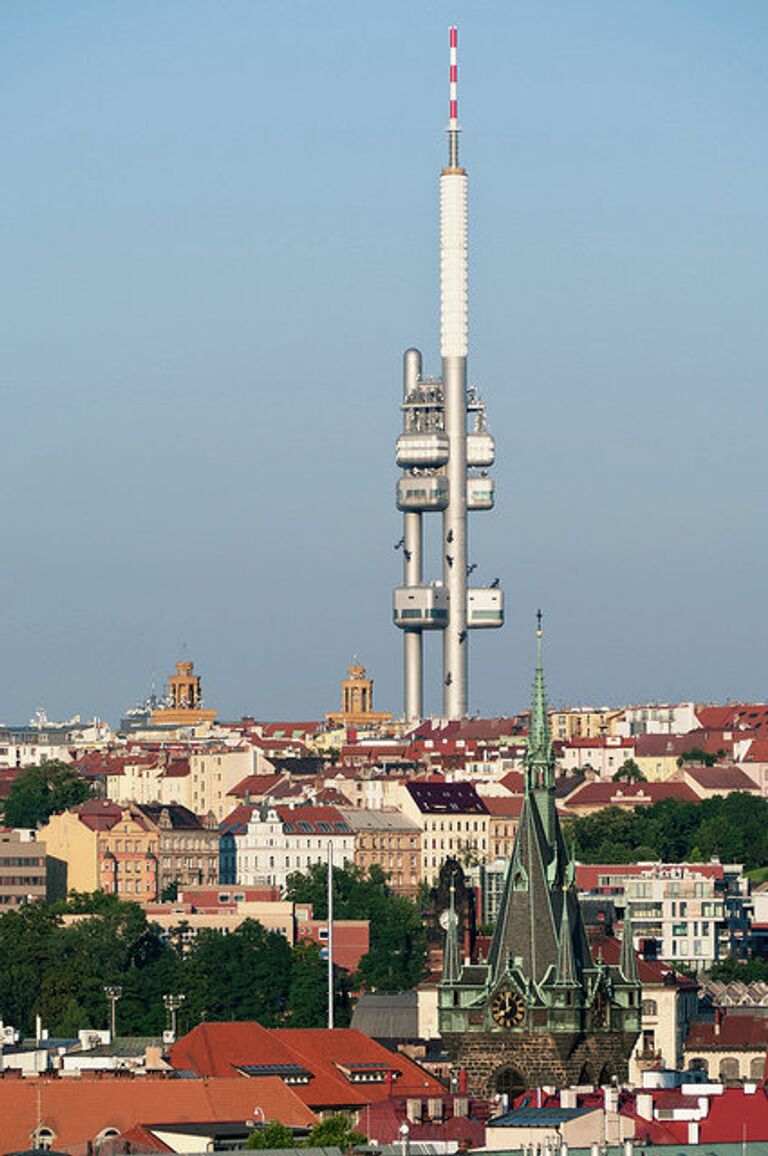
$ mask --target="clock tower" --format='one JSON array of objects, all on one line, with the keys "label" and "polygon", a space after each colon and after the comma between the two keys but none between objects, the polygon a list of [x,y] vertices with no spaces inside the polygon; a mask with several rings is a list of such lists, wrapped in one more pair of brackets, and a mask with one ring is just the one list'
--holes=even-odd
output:
[{"label": "clock tower", "polygon": [[564,841],[555,804],[555,768],[543,676],[541,618],[539,614],[533,702],[525,758],[525,796],[512,856],[507,866],[504,890],[487,961],[459,965],[457,922],[448,912],[443,972],[438,991],[439,1027],[442,1039],[457,1068],[466,1069],[471,1094],[484,1097],[498,1092],[511,1094],[541,1084],[564,1086],[626,1079],[628,1059],[640,1028],[640,990],[630,922],[626,919],[619,965],[610,966],[591,956],[574,882],[574,863]]}]

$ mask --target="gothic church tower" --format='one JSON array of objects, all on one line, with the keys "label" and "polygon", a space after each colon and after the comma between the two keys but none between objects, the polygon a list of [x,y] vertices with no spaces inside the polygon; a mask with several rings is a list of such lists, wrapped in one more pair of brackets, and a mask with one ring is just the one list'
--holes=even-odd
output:
[{"label": "gothic church tower", "polygon": [[542,630],[539,616],[533,702],[525,758],[525,796],[512,857],[508,864],[503,895],[487,962],[459,966],[455,921],[449,914],[446,925],[445,965],[438,992],[440,1034],[457,1067],[466,1069],[471,1094],[513,1093],[539,1085],[594,1084],[627,1077],[627,1062],[640,1027],[640,994],[631,928],[626,921],[619,966],[609,966],[591,955],[574,882],[574,864],[563,839],[555,802],[555,766],[548,717],[542,661]]}]

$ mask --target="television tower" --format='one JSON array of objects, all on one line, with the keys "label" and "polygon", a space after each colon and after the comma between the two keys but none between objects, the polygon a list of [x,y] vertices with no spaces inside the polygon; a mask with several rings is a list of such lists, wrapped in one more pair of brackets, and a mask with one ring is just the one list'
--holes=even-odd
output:
[{"label": "television tower", "polygon": [[[397,484],[397,508],[403,512],[404,528],[398,547],[404,551],[404,583],[394,591],[394,622],[404,633],[404,708],[407,721],[423,718],[423,631],[443,631],[443,715],[450,720],[467,717],[469,630],[503,626],[504,596],[496,581],[486,587],[468,587],[468,577],[476,567],[467,563],[467,512],[493,508],[495,486],[486,471],[494,462],[495,446],[486,424],[485,406],[474,386],[467,387],[467,173],[459,164],[457,28],[450,28],[450,98],[448,132],[448,164],[440,175],[440,285],[441,379],[422,377],[422,356],[417,349],[408,349],[404,356],[403,432],[397,441],[396,462],[404,471]],[[423,572],[423,514],[442,512],[442,578],[425,584]],[[473,429],[467,432],[470,415]]]}]

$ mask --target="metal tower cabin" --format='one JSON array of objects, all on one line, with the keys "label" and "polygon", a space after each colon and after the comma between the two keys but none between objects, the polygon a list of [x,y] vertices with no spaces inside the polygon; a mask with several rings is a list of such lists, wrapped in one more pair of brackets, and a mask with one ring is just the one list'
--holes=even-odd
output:
[{"label": "metal tower cabin", "polygon": [[[457,29],[450,29],[450,115],[448,127],[449,159],[440,176],[440,255],[441,379],[423,377],[421,352],[411,348],[404,354],[403,431],[397,442],[396,463],[404,471],[397,484],[396,506],[403,513],[404,527],[401,543],[404,559],[403,585],[394,591],[394,622],[404,633],[404,708],[407,721],[423,718],[423,631],[440,630],[443,637],[443,716],[456,720],[467,716],[469,631],[503,626],[504,596],[496,581],[488,587],[468,587],[468,575],[475,569],[467,563],[467,511],[491,510],[494,504],[494,483],[487,471],[494,461],[495,445],[486,423],[485,406],[475,388],[467,386],[467,173],[459,166],[457,96]],[[425,583],[423,560],[423,514],[442,513],[442,579]]]}]

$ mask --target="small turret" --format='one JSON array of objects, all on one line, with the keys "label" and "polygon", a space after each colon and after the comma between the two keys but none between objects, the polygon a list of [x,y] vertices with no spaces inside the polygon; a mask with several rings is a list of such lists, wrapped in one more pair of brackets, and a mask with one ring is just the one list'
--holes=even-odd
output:
[{"label": "small turret", "polygon": [[537,662],[534,680],[533,697],[529,728],[524,759],[526,771],[526,790],[554,788],[554,760],[549,722],[543,669],[542,648],[543,631],[542,626],[542,613],[540,609],[537,613]]},{"label": "small turret", "polygon": [[449,909],[444,914],[445,939],[441,983],[446,984],[454,984],[458,982],[460,977],[460,965],[458,931],[458,916],[455,909],[455,883],[452,877],[450,887],[450,902]]},{"label": "small turret", "polygon": [[559,987],[578,987],[579,983],[576,972],[576,966],[573,949],[572,934],[569,916],[568,893],[564,890],[560,926],[557,962],[555,978],[555,985]]},{"label": "small turret", "polygon": [[619,963],[619,969],[627,984],[635,984],[639,982],[632,924],[628,908],[626,908],[625,915]]}]

